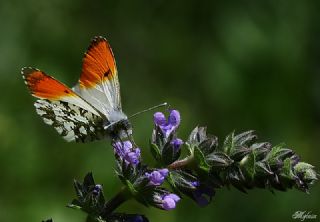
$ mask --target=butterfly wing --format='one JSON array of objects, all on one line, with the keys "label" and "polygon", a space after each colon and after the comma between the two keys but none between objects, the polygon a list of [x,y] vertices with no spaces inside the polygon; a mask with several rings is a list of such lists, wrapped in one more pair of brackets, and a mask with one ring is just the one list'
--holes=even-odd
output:
[{"label": "butterfly wing", "polygon": [[98,111],[68,87],[37,69],[31,68],[23,68],[22,73],[26,84],[34,97],[40,98],[35,103],[36,111],[43,119],[46,124],[51,125],[68,141],[85,142],[104,138],[103,128],[102,130],[103,123],[103,119]]},{"label": "butterfly wing", "polygon": [[40,99],[35,102],[36,111],[43,119],[46,124],[53,126],[60,135],[67,141],[86,142],[102,139],[106,137],[106,136],[102,127],[103,126],[103,122],[102,118],[96,115],[91,112],[73,104],[61,101],[53,101]]},{"label": "butterfly wing", "polygon": [[87,51],[84,56],[83,61],[82,72],[80,77],[79,84],[74,87],[74,90],[93,106],[107,117],[107,119],[110,119],[110,115],[115,111],[121,111],[120,88],[117,71],[116,64],[112,50],[109,44],[105,38],[101,37],[94,37]]}]

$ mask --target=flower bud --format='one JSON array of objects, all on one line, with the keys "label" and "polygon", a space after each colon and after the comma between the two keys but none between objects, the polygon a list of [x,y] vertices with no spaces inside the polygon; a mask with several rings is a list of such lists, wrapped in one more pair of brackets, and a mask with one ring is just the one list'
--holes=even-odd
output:
[{"label": "flower bud", "polygon": [[94,195],[98,195],[101,191],[102,190],[102,186],[100,184],[96,184],[92,192]]},{"label": "flower bud", "polygon": [[175,140],[174,138],[171,142],[171,143],[173,147],[175,152],[178,152],[180,148],[183,143],[183,141],[181,139],[177,138]]},{"label": "flower bud", "polygon": [[140,149],[138,148],[134,149],[136,150],[126,153],[126,154],[124,158],[127,162],[134,166],[138,165],[139,164],[140,154]]},{"label": "flower bud", "polygon": [[168,120],[168,123],[173,126],[179,126],[180,122],[180,113],[176,110],[171,110]]},{"label": "flower bud", "polygon": [[154,122],[161,130],[163,134],[167,137],[179,126],[180,122],[180,113],[176,110],[171,110],[167,121],[165,115],[161,112],[156,112],[154,115]]},{"label": "flower bud", "polygon": [[150,173],[146,173],[146,178],[147,176],[150,182],[149,183],[149,184],[157,186],[161,185],[165,179],[168,174],[168,169],[159,169],[161,170],[156,170]]},{"label": "flower bud", "polygon": [[167,210],[171,210],[175,208],[176,207],[176,203],[180,201],[180,197],[175,194],[167,194],[162,197],[162,205],[163,209]]},{"label": "flower bud", "polygon": [[159,126],[163,126],[166,125],[166,121],[167,123],[165,116],[162,112],[156,112],[154,115],[154,123]]}]

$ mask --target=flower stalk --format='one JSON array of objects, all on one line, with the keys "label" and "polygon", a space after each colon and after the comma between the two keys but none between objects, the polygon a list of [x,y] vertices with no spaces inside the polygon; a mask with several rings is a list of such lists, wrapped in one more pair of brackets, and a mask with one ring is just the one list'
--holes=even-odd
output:
[{"label": "flower stalk", "polygon": [[[310,187],[319,177],[312,165],[301,161],[299,156],[291,149],[287,148],[284,144],[274,145],[267,142],[257,142],[257,136],[252,130],[238,134],[233,132],[226,137],[223,143],[219,146],[217,137],[206,133],[206,127],[196,127],[185,141],[179,138],[177,134],[181,119],[178,110],[171,110],[168,118],[162,113],[158,112],[154,114],[154,127],[150,143],[150,150],[155,161],[154,167],[144,164],[141,154],[141,149],[136,146],[133,139],[122,141],[112,141],[116,162],[116,174],[124,185],[116,195],[108,201],[104,197],[102,185],[95,183],[91,173],[87,175],[82,183],[75,180],[74,184],[77,196],[68,207],[80,209],[88,214],[89,221],[95,222],[137,221],[144,222],[149,220],[142,215],[121,213],[115,212],[118,207],[131,198],[148,207],[155,207],[166,211],[175,209],[178,205],[182,196],[188,197],[202,207],[207,206],[213,199],[218,189],[227,186],[232,186],[241,191],[246,193],[249,189],[256,188],[285,191],[292,188],[296,188],[304,192],[308,192]],[[181,157],[181,149],[186,149],[188,154]],[[170,189],[162,184],[169,184]]]},{"label": "flower stalk", "polygon": [[107,218],[110,214],[122,204],[126,201],[132,198],[132,196],[125,186],[123,187],[122,187],[120,191],[111,199],[107,202],[101,214],[103,218]]},{"label": "flower stalk", "polygon": [[185,157],[185,158],[181,160],[177,160],[169,165],[168,164],[168,169],[174,170],[177,169],[181,169],[187,167],[193,163],[194,159],[193,155],[189,155],[191,156]]}]

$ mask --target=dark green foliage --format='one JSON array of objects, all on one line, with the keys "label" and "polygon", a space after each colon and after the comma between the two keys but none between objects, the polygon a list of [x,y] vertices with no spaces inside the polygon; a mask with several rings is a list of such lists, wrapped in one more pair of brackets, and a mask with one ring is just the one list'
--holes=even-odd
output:
[{"label": "dark green foliage", "polygon": [[[294,187],[308,193],[309,186],[319,179],[313,166],[307,163],[301,162],[297,154],[283,144],[273,146],[267,142],[256,142],[257,137],[252,130],[237,135],[233,132],[227,136],[222,146],[218,146],[217,138],[211,135],[207,135],[205,127],[197,127],[192,131],[186,144],[188,155],[183,159],[179,159],[181,154],[179,146],[179,152],[175,151],[172,141],[176,138],[176,130],[165,136],[156,125],[149,148],[158,165],[170,169],[166,176],[166,180],[176,194],[187,196],[203,207],[210,203],[217,189],[231,185],[245,193],[254,187],[285,191]],[[116,154],[116,173],[124,186],[112,199],[106,201],[103,194],[102,186],[95,183],[91,172],[86,175],[83,182],[74,181],[74,185],[77,196],[68,207],[76,209],[80,209],[88,214],[87,222],[112,222],[149,221],[144,216],[115,213],[115,209],[128,199],[133,198],[143,205],[167,210],[175,208],[175,205],[180,199],[172,205],[170,201],[164,206],[165,197],[172,194],[168,189],[161,187],[161,184],[152,184],[148,176],[152,172],[160,172],[143,164],[140,159],[138,165],[133,165]],[[152,180],[158,181],[159,174],[154,174],[158,176]]]},{"label": "dark green foliage", "polygon": [[317,180],[317,176],[312,165],[301,162],[299,162],[299,157],[290,149],[281,144],[274,146],[267,142],[259,143],[254,142],[257,138],[253,131],[248,131],[237,135],[233,132],[227,136],[221,149],[211,149],[211,152],[198,148],[199,144],[207,139],[205,133],[204,128],[200,128],[196,127],[189,137],[189,142],[188,147],[192,150],[197,167],[203,171],[209,172],[209,170],[216,173],[215,177],[219,177],[225,185],[232,185],[241,191],[246,192],[246,190],[255,187],[274,189],[284,191],[293,187],[301,190],[307,193],[309,185]]},{"label": "dark green foliage", "polygon": [[81,183],[76,180],[74,180],[74,186],[77,196],[77,198],[72,201],[68,206],[69,207],[75,209],[80,209],[85,212],[94,217],[99,215],[103,213],[105,202],[105,200],[102,189],[99,193],[95,194],[94,191],[96,185],[93,178],[92,173],[88,173],[85,177],[83,183]]}]

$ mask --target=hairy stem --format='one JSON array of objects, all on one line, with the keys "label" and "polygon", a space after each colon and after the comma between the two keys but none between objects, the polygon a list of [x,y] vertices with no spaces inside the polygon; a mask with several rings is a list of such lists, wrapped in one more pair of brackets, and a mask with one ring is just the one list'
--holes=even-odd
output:
[{"label": "hairy stem", "polygon": [[178,160],[174,162],[167,166],[169,167],[166,168],[171,169],[178,169],[186,167],[187,165],[191,164],[194,158],[193,159],[193,155],[189,156],[181,160]]},{"label": "hairy stem", "polygon": [[122,187],[120,191],[111,199],[107,202],[103,210],[102,214],[103,218],[105,218],[117,208],[123,203],[129,199],[131,198],[131,194],[129,192],[126,187]]}]

